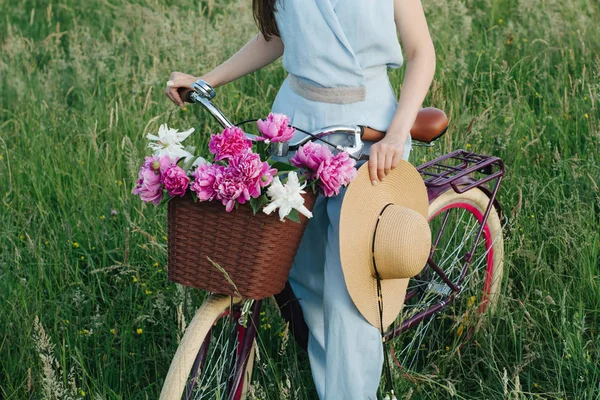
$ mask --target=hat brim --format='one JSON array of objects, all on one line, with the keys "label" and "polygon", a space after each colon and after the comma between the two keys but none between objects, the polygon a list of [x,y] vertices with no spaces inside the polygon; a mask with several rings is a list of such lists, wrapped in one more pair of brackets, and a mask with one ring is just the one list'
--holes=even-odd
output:
[{"label": "hat brim", "polygon": [[[368,162],[359,168],[357,177],[347,188],[342,204],[340,218],[340,256],[343,273],[349,294],[357,308],[369,323],[378,328],[380,327],[380,316],[377,298],[377,281],[373,272],[372,243],[376,223],[383,208],[390,203],[413,209],[428,219],[429,204],[425,185],[418,171],[407,161],[401,160],[397,166],[381,181],[374,187],[369,177]],[[398,316],[403,306],[409,279],[383,279],[381,285],[383,304],[383,328],[386,329]]]}]

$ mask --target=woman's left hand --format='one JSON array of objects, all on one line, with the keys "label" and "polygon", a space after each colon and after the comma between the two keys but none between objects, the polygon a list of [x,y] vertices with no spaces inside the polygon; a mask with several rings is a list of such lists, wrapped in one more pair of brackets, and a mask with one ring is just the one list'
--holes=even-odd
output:
[{"label": "woman's left hand", "polygon": [[407,136],[387,134],[382,140],[372,145],[370,151],[369,166],[370,178],[373,185],[375,185],[380,181],[389,173],[391,169],[395,168],[404,155],[404,150]]}]

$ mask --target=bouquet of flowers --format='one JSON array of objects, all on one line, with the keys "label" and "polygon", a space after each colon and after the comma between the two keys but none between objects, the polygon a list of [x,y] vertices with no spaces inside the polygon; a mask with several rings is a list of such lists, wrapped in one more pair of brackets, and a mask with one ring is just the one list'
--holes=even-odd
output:
[{"label": "bouquet of flowers", "polygon": [[299,222],[299,212],[309,218],[313,215],[304,204],[305,189],[322,192],[326,196],[339,195],[340,188],[351,182],[356,177],[355,161],[343,152],[334,155],[327,146],[312,142],[302,145],[288,162],[276,161],[268,155],[268,145],[289,141],[294,136],[295,128],[289,126],[289,118],[282,114],[270,113],[266,119],[256,121],[260,135],[253,143],[238,126],[234,126],[224,129],[221,133],[212,135],[209,144],[209,150],[212,156],[209,160],[192,155],[196,148],[183,146],[182,142],[194,132],[193,128],[182,133],[161,124],[157,135],[148,134],[147,138],[152,142],[147,146],[155,152],[146,158],[139,170],[137,184],[132,192],[144,201],[158,205],[176,196],[185,196],[189,191],[199,202],[220,201],[229,213],[239,205],[250,203],[255,214],[261,210],[268,215],[277,209],[281,222],[286,218]]}]

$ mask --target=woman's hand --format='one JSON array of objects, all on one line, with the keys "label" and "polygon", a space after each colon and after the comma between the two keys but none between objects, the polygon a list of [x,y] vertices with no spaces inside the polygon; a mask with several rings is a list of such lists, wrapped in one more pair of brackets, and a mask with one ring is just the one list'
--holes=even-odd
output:
[{"label": "woman's hand", "polygon": [[370,178],[373,185],[375,185],[380,181],[389,173],[391,169],[395,168],[404,155],[404,150],[407,136],[398,134],[394,135],[388,133],[382,140],[372,145],[370,151],[369,164]]},{"label": "woman's hand", "polygon": [[178,92],[178,88],[191,88],[192,83],[202,78],[197,77],[187,74],[174,71],[171,75],[167,84],[165,92],[166,96],[177,105],[184,107],[184,102],[181,98]]}]

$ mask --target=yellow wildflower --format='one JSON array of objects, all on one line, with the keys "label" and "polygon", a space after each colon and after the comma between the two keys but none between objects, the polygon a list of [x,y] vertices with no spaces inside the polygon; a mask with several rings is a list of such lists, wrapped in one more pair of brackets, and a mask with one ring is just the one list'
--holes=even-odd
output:
[{"label": "yellow wildflower", "polygon": [[143,329],[141,328],[137,328],[136,331],[137,334],[140,335],[143,333]]},{"label": "yellow wildflower", "polygon": [[133,276],[132,279],[134,283],[138,282],[138,280],[136,276]]},{"label": "yellow wildflower", "polygon": [[464,330],[464,326],[462,324],[458,327],[457,332],[457,336],[461,336]]},{"label": "yellow wildflower", "polygon": [[183,111],[187,111],[187,107],[182,107],[181,111],[182,110]]},{"label": "yellow wildflower", "polygon": [[0,160],[3,160],[3,155],[0,155]]},{"label": "yellow wildflower", "polygon": [[155,262],[154,265],[155,267],[159,267],[159,263],[157,262]]},{"label": "yellow wildflower", "polygon": [[113,327],[111,330],[110,328],[110,333],[114,335],[116,332],[116,331]]},{"label": "yellow wildflower", "polygon": [[72,245],[72,247],[76,249],[79,248],[80,248],[80,246],[78,242],[73,242]]},{"label": "yellow wildflower", "polygon": [[22,240],[24,239],[24,236],[23,235],[19,235],[19,239]]},{"label": "yellow wildflower", "polygon": [[468,301],[468,304],[467,305],[469,308],[473,306],[475,302],[476,299],[475,296],[471,296]]},{"label": "yellow wildflower", "polygon": [[80,259],[83,260],[86,258],[83,256],[81,256]]},{"label": "yellow wildflower", "polygon": [[145,290],[145,294],[148,295],[152,294],[153,292],[149,290]]},{"label": "yellow wildflower", "polygon": [[590,116],[586,113],[585,112],[584,116],[587,120],[589,117]]},{"label": "yellow wildflower", "polygon": [[80,390],[79,392],[82,397],[85,397],[86,396],[86,392],[80,389]]},{"label": "yellow wildflower", "polygon": [[103,215],[101,215],[100,218],[102,220],[104,220],[106,217]]},{"label": "yellow wildflower", "polygon": [[449,351],[451,349],[449,348],[451,347],[447,346],[445,347],[446,351]]},{"label": "yellow wildflower", "polygon": [[499,19],[498,22],[500,24],[501,24],[505,21],[503,19]]},{"label": "yellow wildflower", "polygon": [[471,148],[473,146],[469,143],[467,143],[466,146],[467,149]]}]

